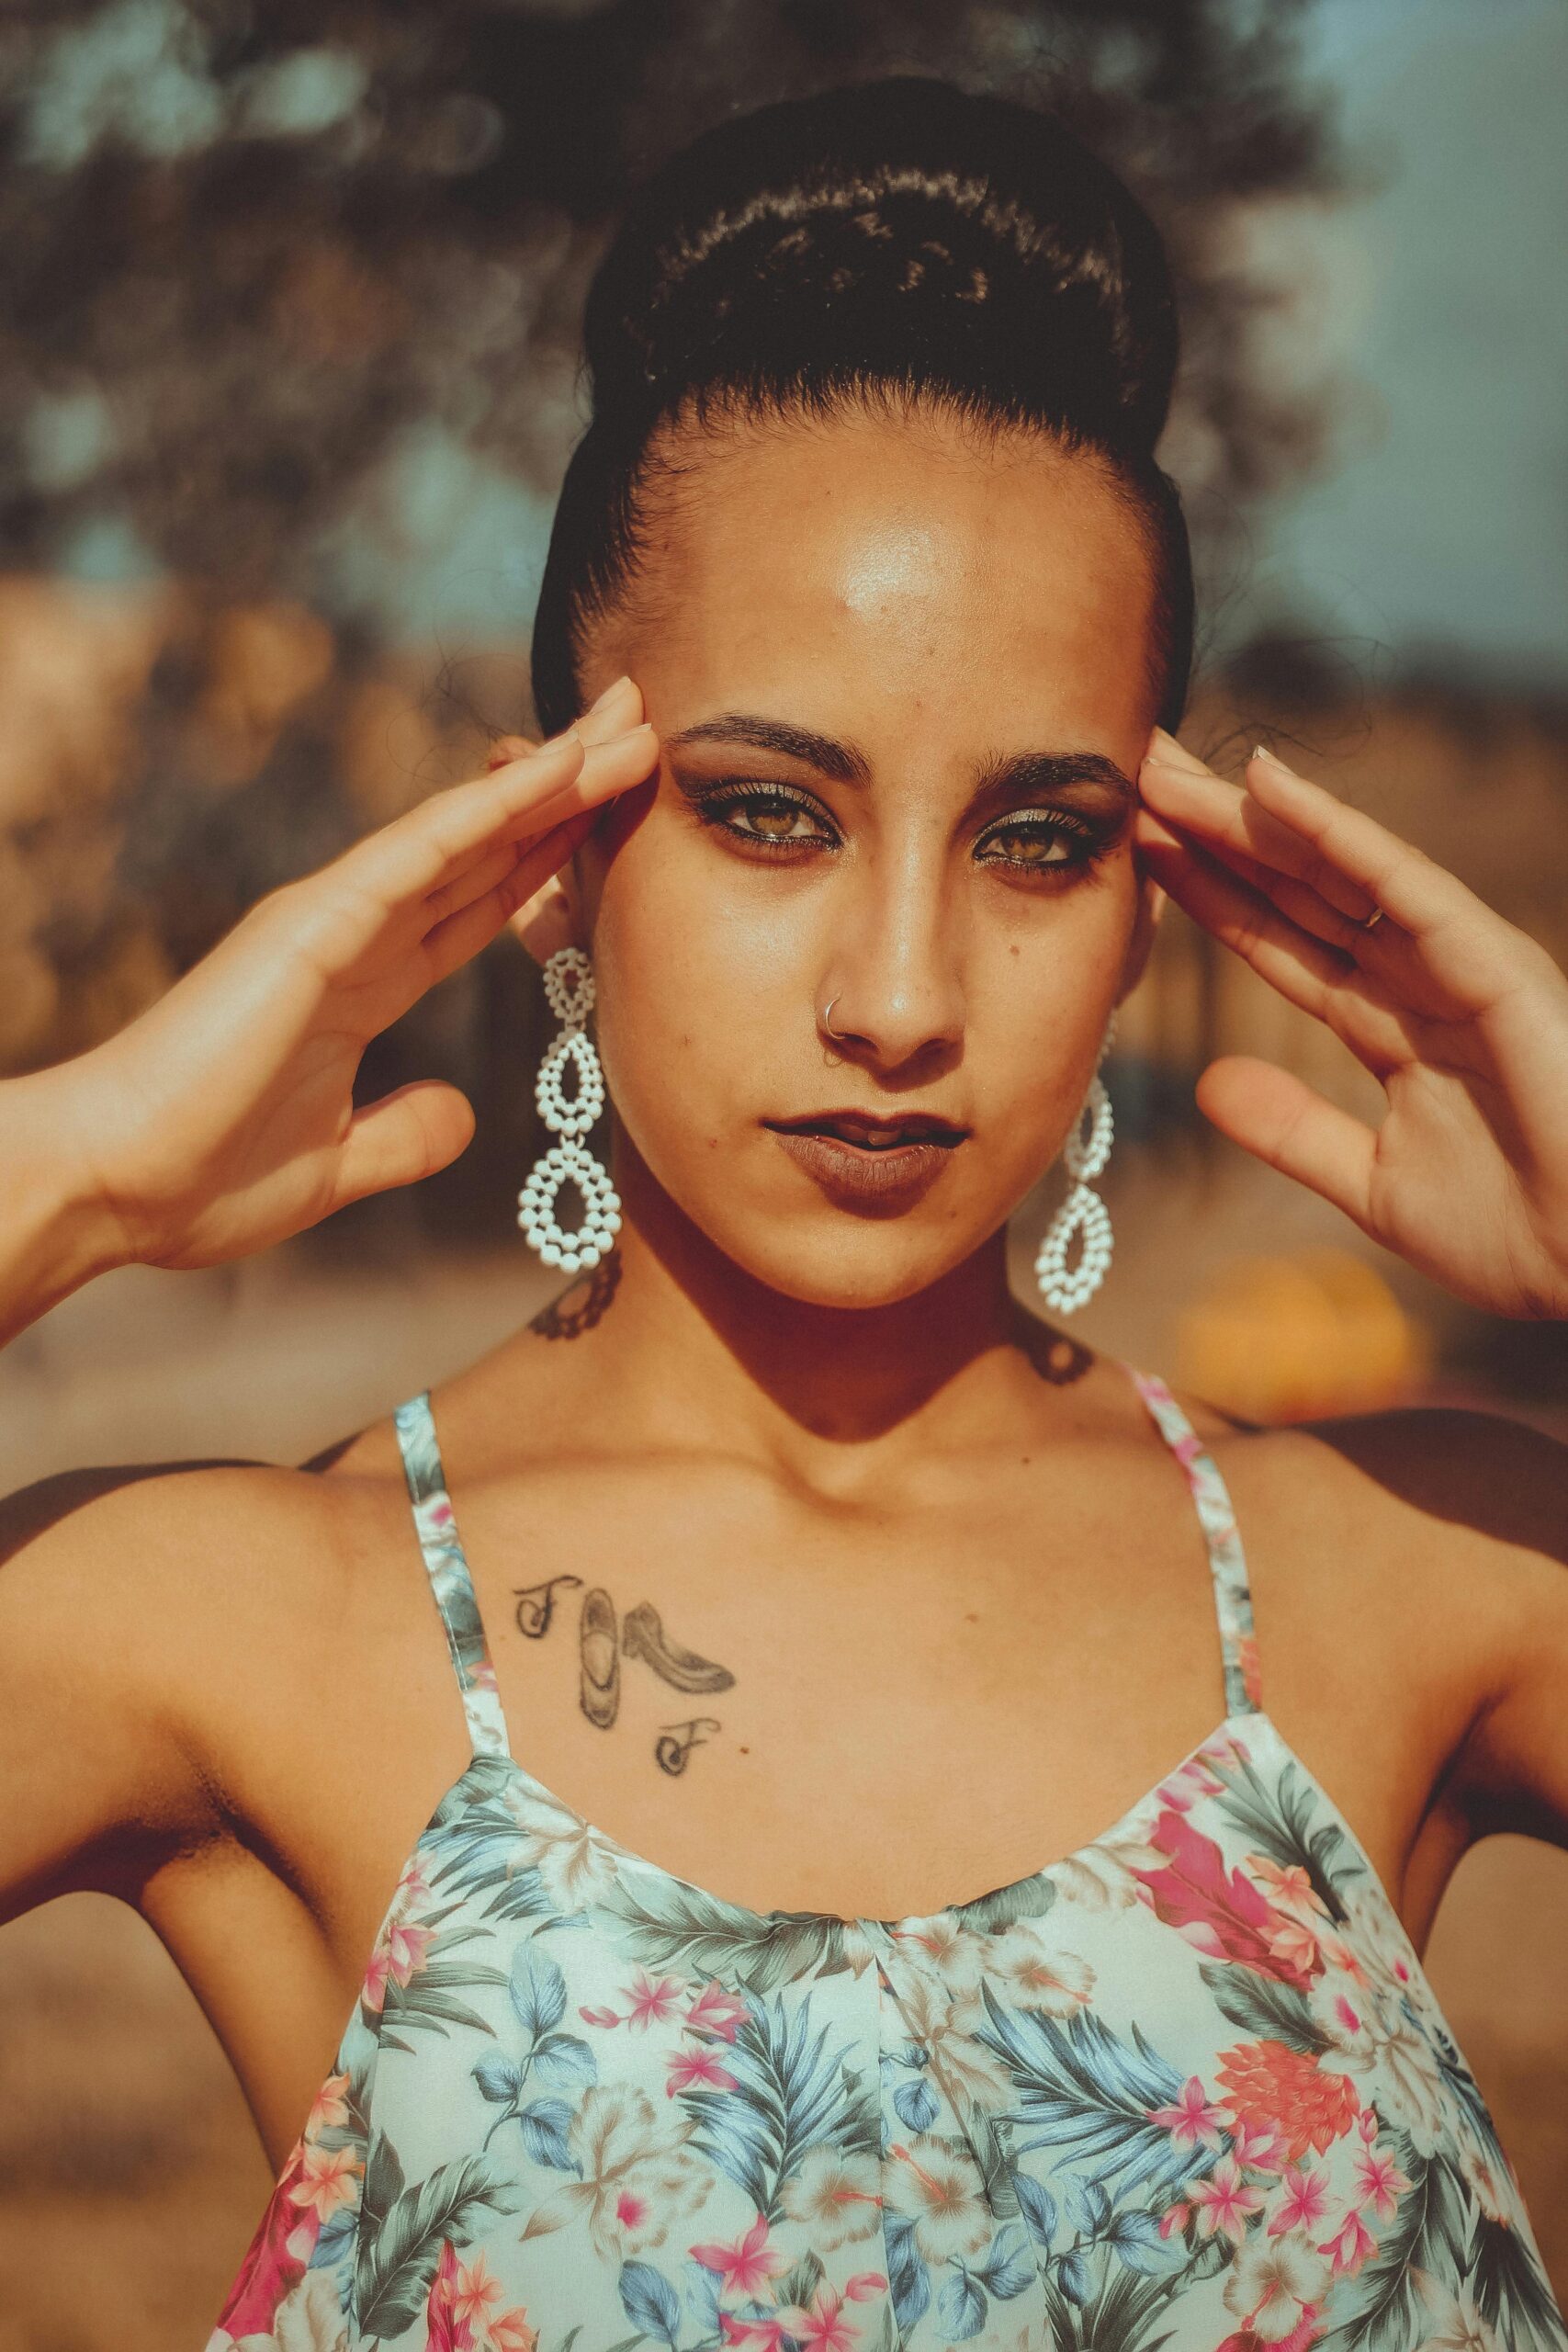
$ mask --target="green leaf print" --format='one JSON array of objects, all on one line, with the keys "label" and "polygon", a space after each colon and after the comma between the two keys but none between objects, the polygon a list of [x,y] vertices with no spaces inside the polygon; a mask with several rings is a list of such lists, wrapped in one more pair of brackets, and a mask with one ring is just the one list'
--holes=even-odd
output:
[{"label": "green leaf print", "polygon": [[1462,2263],[1467,2235],[1468,2191],[1450,2160],[1441,2155],[1427,2158],[1418,2154],[1405,2134],[1394,2132],[1384,2139],[1411,2184],[1363,2270],[1345,2286],[1345,2307],[1323,2344],[1337,2352],[1407,2352],[1429,2333],[1430,2315],[1418,2286],[1418,2273],[1428,2273],[1445,2284],[1454,2280]]},{"label": "green leaf print", "polygon": [[1174,2338],[1170,2328],[1151,2332],[1165,2316],[1167,2305],[1178,2283],[1174,2274],[1162,2278],[1141,2277],[1113,2263],[1097,2291],[1086,2290],[1081,2300],[1064,2294],[1045,2269],[1040,2274],[1054,2352],[1158,2352]]},{"label": "green leaf print", "polygon": [[772,2225],[781,2219],[783,2187],[810,2148],[824,2144],[849,2153],[875,2154],[879,2144],[879,2104],[864,2093],[846,2095],[844,2063],[852,2045],[824,2053],[828,2026],[813,2030],[809,1992],[786,2006],[775,1996],[758,2002],[739,2026],[724,2059],[738,2086],[730,2092],[698,2086],[679,2094],[681,2103],[699,2122],[692,2144],[739,2186]]},{"label": "green leaf print", "polygon": [[779,2280],[773,2291],[776,2307],[781,2309],[795,2306],[808,2307],[826,2276],[825,2267],[818,2255],[808,2249]]},{"label": "green leaf print", "polygon": [[1203,2146],[1184,2148],[1151,2119],[1151,2109],[1177,2103],[1182,2086],[1173,2068],[1147,2043],[1134,2024],[1130,2043],[1121,2041],[1091,2010],[1078,2009],[1065,2022],[1034,2011],[1005,2008],[987,1982],[981,1989],[991,2025],[976,2030],[976,2038],[1006,2064],[1019,2101],[1017,2122],[1038,2128],[1036,2137],[1020,2142],[1019,2154],[1045,2145],[1061,2161],[1076,2163],[1099,2181],[1115,2181],[1122,2192],[1146,2184],[1160,2197],[1178,2190],[1211,2160]]},{"label": "green leaf print", "polygon": [[[355,2286],[355,2323],[365,2336],[395,2335],[418,2315],[439,2262],[444,2237],[459,2245],[468,2242],[469,2218],[487,2209],[501,2214],[511,2211],[507,2187],[480,2157],[469,2156],[441,2166],[415,2188],[400,2189],[373,2221],[370,2207],[370,2182],[367,2171],[365,2218],[358,2246]],[[383,2152],[378,2186],[383,2189],[402,2174],[394,2152],[383,2138],[375,2144]]]},{"label": "green leaf print", "polygon": [[1470,2254],[1469,2281],[1478,2312],[1511,2352],[1528,2352],[1529,2346],[1543,2347],[1543,2352],[1560,2352],[1566,2342],[1550,2289],[1527,2242],[1511,2227],[1478,2212]]},{"label": "green leaf print", "polygon": [[1055,1878],[1043,1871],[1026,1880],[950,1907],[950,1916],[962,1927],[982,1934],[1000,1929],[1019,1919],[1042,1917],[1056,1901],[1058,1890]]},{"label": "green leaf print", "polygon": [[422,1966],[404,1986],[390,1979],[386,1985],[380,2015],[385,2027],[441,2031],[452,2024],[493,2036],[493,2028],[468,2005],[456,1997],[457,1992],[476,1990],[484,1986],[504,1986],[508,1981],[505,1973],[493,1967],[439,1961]]},{"label": "green leaf print", "polygon": [[850,1965],[845,1935],[861,1932],[850,1922],[802,1914],[780,1914],[774,1920],[750,1915],[701,1891],[661,1880],[634,1883],[628,1875],[620,1880],[603,1905],[623,1923],[621,1940],[627,1953],[651,1971],[677,1971],[700,1978],[710,1977],[760,1995],[811,1973],[827,1975],[842,1973]]},{"label": "green leaf print", "polygon": [[1315,2058],[1331,2046],[1329,2038],[1317,2024],[1305,1996],[1296,1987],[1227,1962],[1201,1962],[1200,1973],[1220,2010],[1234,2024],[1248,2034],[1281,2041],[1303,2054]]},{"label": "green leaf print", "polygon": [[1302,1867],[1335,1924],[1342,1925],[1348,1915],[1337,1886],[1346,1880],[1365,1877],[1365,1869],[1339,1826],[1330,1820],[1314,1823],[1315,1803],[1312,1790],[1294,1763],[1286,1763],[1272,1787],[1248,1764],[1225,1760],[1206,1750],[1204,1766],[1224,1783],[1224,1793],[1215,1801],[1247,1838],[1253,1849],[1286,1867]]}]

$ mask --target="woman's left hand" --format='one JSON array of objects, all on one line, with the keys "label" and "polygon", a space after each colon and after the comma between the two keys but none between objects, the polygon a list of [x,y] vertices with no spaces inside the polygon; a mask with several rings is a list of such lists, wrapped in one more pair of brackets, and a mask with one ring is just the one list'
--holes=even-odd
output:
[{"label": "woman's left hand", "polygon": [[1419,850],[1268,755],[1250,759],[1245,788],[1222,779],[1158,728],[1141,770],[1135,843],[1156,882],[1287,999],[1324,1021],[1386,1089],[1387,1112],[1376,1130],[1330,1102],[1293,1074],[1257,1058],[1227,1055],[1208,1066],[1198,1085],[1199,1108],[1233,1141],[1338,1205],[1363,1231],[1460,1296],[1502,1317],[1547,1319],[1568,1316],[1568,980],[1545,950]]}]

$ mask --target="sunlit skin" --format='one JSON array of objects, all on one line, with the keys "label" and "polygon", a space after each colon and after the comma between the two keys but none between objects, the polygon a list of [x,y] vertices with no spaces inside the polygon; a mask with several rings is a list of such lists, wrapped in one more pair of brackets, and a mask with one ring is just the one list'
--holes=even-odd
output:
[{"label": "sunlit skin", "polygon": [[[987,456],[932,417],[898,433],[870,418],[764,435],[740,427],[680,517],[662,526],[635,609],[594,637],[586,695],[628,671],[662,745],[657,778],[620,798],[519,928],[537,954],[570,937],[591,949],[598,986],[598,1042],[617,1117],[615,1178],[628,1207],[622,1279],[606,1345],[656,1358],[667,1379],[673,1348],[703,1358],[699,1392],[719,1418],[741,1408],[789,1449],[799,1419],[840,1438],[906,1421],[913,1403],[992,1344],[1008,1323],[1004,1223],[1055,1156],[1094,1070],[1108,1015],[1143,970],[1161,896],[1134,858],[1134,781],[1152,728],[1145,656],[1152,584],[1142,543],[1097,469],[1029,437]],[[844,1208],[788,1158],[762,1122],[845,1106],[940,1113],[969,1130],[924,1198],[897,1214]],[[747,719],[768,719],[825,740],[838,758],[683,736]],[[782,786],[797,799],[728,810],[732,827],[793,841],[785,854],[709,820],[717,787]],[[998,1354],[983,1377],[1035,1409],[1035,1385],[1020,1362]],[[1066,754],[1088,754],[1103,775],[1042,774]]]},{"label": "sunlit skin", "polygon": [[[588,1138],[612,1156],[626,1220],[609,1272],[552,1284],[553,1307],[430,1388],[444,1460],[518,1755],[569,1806],[667,1870],[743,1905],[898,1917],[999,1887],[1096,1838],[1217,1724],[1224,1699],[1202,1542],[1184,1483],[1121,1369],[1009,1294],[1007,1220],[1059,1156],[1115,1007],[1144,969],[1164,892],[1321,1019],[1416,1037],[1377,1144],[1263,1064],[1213,1064],[1199,1099],[1235,1140],[1377,1222],[1439,1278],[1517,1312],[1495,1262],[1556,1298],[1562,976],[1458,882],[1307,783],[1222,780],[1154,727],[1148,557],[1098,464],[1032,435],[982,447],[937,416],[855,415],[678,445],[679,511],[654,512],[637,589],[583,647],[582,703],[626,680],[570,737],[430,800],[255,910],[107,1049],[15,1085],[12,1126],[42,1169],[51,1139],[86,1135],[113,1165],[81,1183],[83,1238],[36,1193],[67,1282],[93,1264],[207,1265],[268,1247],[367,1192],[416,1182],[467,1144],[474,1114],[457,1089],[426,1080],[357,1109],[350,1093],[363,1045],[510,923],[536,956],[573,940],[591,950],[613,1114]],[[133,1901],[166,1943],[230,2052],[276,2171],[327,2071],[400,1867],[470,1752],[412,1528],[388,1410],[296,1467],[244,1461],[84,1471],[23,1491],[0,1525],[0,1896],[10,1910],[88,1884]],[[1561,1700],[1568,1633],[1559,1548],[1562,1449],[1487,1415],[1400,1413],[1258,1433],[1184,1394],[1244,1528],[1269,1715],[1346,1813],[1418,1944],[1465,1847],[1494,1825],[1568,1837]],[[564,1567],[637,1606],[734,1678],[718,1696],[681,1696],[634,1662],[613,1732],[584,1715],[567,1606],[547,1639],[518,1628],[515,1595]],[[892,1211],[829,1198],[763,1123],[847,1107],[942,1113],[968,1130],[919,1196]],[[677,1783],[652,1760],[672,1712],[723,1718]],[[1503,1246],[1478,1251],[1449,1201],[1483,1201]],[[715,737],[739,722],[773,730],[767,749]],[[1248,876],[1311,933],[1276,924]],[[1361,933],[1373,883],[1391,923]],[[787,857],[742,835],[803,841]]]}]

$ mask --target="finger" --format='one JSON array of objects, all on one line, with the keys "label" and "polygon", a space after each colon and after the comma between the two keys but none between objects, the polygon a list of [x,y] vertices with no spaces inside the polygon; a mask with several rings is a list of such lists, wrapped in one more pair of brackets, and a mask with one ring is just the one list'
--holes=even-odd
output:
[{"label": "finger", "polygon": [[1325,1023],[1380,1078],[1409,1058],[1408,1041],[1394,1012],[1377,997],[1350,957],[1321,942],[1280,913],[1262,894],[1241,882],[1201,848],[1171,833],[1160,838],[1151,825],[1141,843],[1143,858],[1155,878],[1182,909],[1258,973],[1277,992]]},{"label": "finger", "polygon": [[355,844],[322,871],[336,884],[346,882],[378,904],[383,914],[421,903],[429,891],[449,879],[465,861],[491,844],[503,826],[522,812],[545,801],[577,780],[589,756],[588,748],[572,730],[490,775],[442,789]]},{"label": "finger", "polygon": [[1183,762],[1151,753],[1140,769],[1139,791],[1162,816],[1192,832],[1217,854],[1234,854],[1294,880],[1355,925],[1364,922],[1376,903],[1370,893],[1340,872],[1322,853],[1242,787],[1218,776],[1196,760],[1189,766]]},{"label": "finger", "polygon": [[1377,1133],[1353,1115],[1334,1105],[1292,1073],[1251,1057],[1227,1056],[1206,1067],[1195,1093],[1200,1109],[1222,1133],[1260,1160],[1302,1183],[1339,1208],[1363,1230],[1371,1232],[1371,1193],[1377,1146]]},{"label": "finger", "polygon": [[[1315,847],[1323,858],[1362,887],[1419,949],[1421,967],[1447,996],[1446,1012],[1482,1012],[1518,984],[1520,933],[1447,869],[1371,818],[1271,758],[1253,759],[1248,767],[1249,786],[1269,810]],[[1396,942],[1384,940],[1384,953]]]},{"label": "finger", "polygon": [[[585,742],[603,741],[631,727],[644,715],[640,691],[629,676],[623,676],[605,691],[575,723],[575,729]],[[515,758],[525,757],[537,747],[533,739],[513,733],[497,738],[486,767],[492,771]]]},{"label": "finger", "polygon": [[471,1104],[458,1089],[441,1081],[418,1080],[355,1111],[337,1152],[329,1214],[355,1200],[420,1181],[455,1161],[472,1138],[477,1122]]},{"label": "finger", "polygon": [[584,842],[597,820],[597,811],[589,808],[562,822],[519,854],[513,849],[507,872],[498,876],[482,895],[439,923],[425,936],[423,951],[429,976],[426,986],[454,971],[479,952]]},{"label": "finger", "polygon": [[296,914],[304,916],[299,940],[326,977],[338,978],[372,946],[399,914],[421,924],[430,892],[454,880],[487,852],[540,833],[583,808],[593,808],[640,781],[657,758],[658,741],[646,724],[601,744],[586,746],[568,738],[489,777],[441,792],[292,888]]},{"label": "finger", "polygon": [[1235,846],[1232,838],[1200,831],[1165,808],[1156,816],[1146,805],[1135,812],[1134,842],[1162,841],[1179,847],[1201,840],[1204,854],[1271,902],[1286,918],[1325,944],[1359,957],[1370,940],[1362,922],[1341,911],[1308,884],[1265,864]]}]

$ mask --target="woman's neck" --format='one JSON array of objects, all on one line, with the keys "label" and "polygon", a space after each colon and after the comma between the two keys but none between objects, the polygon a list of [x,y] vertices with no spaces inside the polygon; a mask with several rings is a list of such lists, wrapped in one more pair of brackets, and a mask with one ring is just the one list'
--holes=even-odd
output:
[{"label": "woman's neck", "polygon": [[[878,1480],[909,1453],[1036,1438],[1052,1338],[1009,1293],[1005,1229],[920,1292],[865,1308],[800,1301],[755,1278],[716,1248],[643,1171],[616,1172],[626,1213],[613,1269],[600,1270],[606,1305],[560,1367],[569,1381],[581,1376],[599,1428],[623,1430],[628,1442],[750,1457],[829,1494]],[[1063,1340],[1056,1347],[1081,1360],[1083,1353]]]}]

